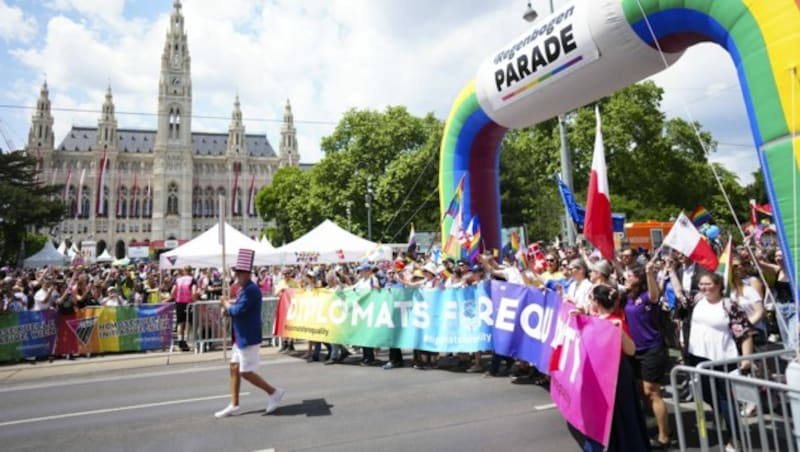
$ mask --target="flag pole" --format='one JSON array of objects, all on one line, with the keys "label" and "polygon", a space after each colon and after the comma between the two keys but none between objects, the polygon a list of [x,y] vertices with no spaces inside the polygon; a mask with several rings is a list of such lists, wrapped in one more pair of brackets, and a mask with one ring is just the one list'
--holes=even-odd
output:
[{"label": "flag pole", "polygon": [[[219,227],[219,241],[221,245],[222,255],[221,264],[222,262],[222,297],[229,297],[230,291],[228,280],[228,274],[226,262],[225,226],[225,212],[226,204],[224,195],[219,195]],[[227,361],[227,342],[228,328],[227,315],[222,315],[222,335],[223,361]]]}]

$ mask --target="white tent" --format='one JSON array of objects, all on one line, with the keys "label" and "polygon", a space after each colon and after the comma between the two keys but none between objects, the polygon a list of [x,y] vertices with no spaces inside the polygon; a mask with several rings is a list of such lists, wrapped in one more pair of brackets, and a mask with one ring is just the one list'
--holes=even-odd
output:
[{"label": "white tent", "polygon": [[60,254],[65,255],[66,255],[67,251],[66,241],[62,241],[58,247],[57,250]]},{"label": "white tent", "polygon": [[262,237],[258,242],[262,247],[264,249],[271,251],[275,249],[266,236],[262,236]]},{"label": "white tent", "polygon": [[39,268],[45,266],[62,266],[66,264],[67,260],[65,256],[58,252],[50,240],[47,240],[43,248],[33,255],[24,260],[24,268]]},{"label": "white tent", "polygon": [[378,249],[379,245],[375,243],[357,236],[343,229],[328,219],[303,236],[292,242],[276,249],[266,255],[267,264],[274,265],[282,264],[313,263],[326,263],[349,262],[368,260],[370,255],[375,255],[374,251]]},{"label": "white tent", "polygon": [[95,262],[100,263],[104,263],[111,262],[114,260],[112,256],[108,253],[108,249],[104,249],[104,250],[100,255],[95,258]]},{"label": "white tent", "polygon": [[69,248],[67,252],[67,256],[71,259],[72,259],[76,256],[80,256],[80,250],[76,247],[75,243],[72,243],[71,247]]},{"label": "white tent", "polygon": [[[215,225],[192,240],[168,252],[161,254],[159,264],[160,269],[169,269],[180,268],[188,265],[197,268],[222,268],[222,247],[219,241],[219,224]],[[255,250],[255,265],[264,265],[264,258],[266,254],[272,252],[274,249],[249,238],[225,222],[225,243],[226,265],[230,267],[235,263],[240,248]]]}]

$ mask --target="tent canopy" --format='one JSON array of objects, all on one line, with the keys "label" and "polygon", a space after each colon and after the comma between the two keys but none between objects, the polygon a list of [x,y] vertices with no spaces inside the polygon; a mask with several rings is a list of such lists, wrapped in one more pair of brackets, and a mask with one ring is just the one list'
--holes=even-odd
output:
[{"label": "tent canopy", "polygon": [[[219,224],[215,225],[192,240],[160,256],[159,265],[160,269],[171,269],[189,266],[200,268],[222,268],[222,246],[219,242]],[[265,265],[263,261],[266,254],[273,251],[274,249],[251,239],[225,222],[225,247],[226,265],[231,266],[235,263],[240,248],[255,250],[255,265]]]},{"label": "tent canopy", "polygon": [[39,268],[46,265],[51,266],[63,266],[67,261],[65,256],[58,252],[50,240],[46,240],[44,247],[38,252],[24,260],[24,268]]},{"label": "tent canopy", "polygon": [[269,265],[308,263],[328,263],[351,262],[366,260],[379,248],[378,244],[355,235],[343,229],[330,220],[326,219],[314,229],[292,242],[276,249],[265,256]]},{"label": "tent canopy", "polygon": [[108,249],[104,249],[104,250],[100,255],[96,257],[95,262],[102,263],[107,262],[111,262],[114,260],[112,256],[108,253]]}]

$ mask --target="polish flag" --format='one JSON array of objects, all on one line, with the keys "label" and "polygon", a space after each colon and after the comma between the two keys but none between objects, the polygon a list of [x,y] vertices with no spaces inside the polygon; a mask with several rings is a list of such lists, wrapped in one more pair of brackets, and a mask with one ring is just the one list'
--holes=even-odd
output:
[{"label": "polish flag", "polygon": [[596,105],[596,132],[590,181],[588,189],[584,231],[584,235],[602,254],[609,262],[614,260],[614,246],[610,200],[604,149],[599,110]]},{"label": "polish flag", "polygon": [[713,272],[717,270],[719,262],[717,257],[710,245],[704,240],[699,232],[686,215],[682,212],[672,227],[670,231],[664,239],[664,245],[668,246],[680,252],[709,271]]}]

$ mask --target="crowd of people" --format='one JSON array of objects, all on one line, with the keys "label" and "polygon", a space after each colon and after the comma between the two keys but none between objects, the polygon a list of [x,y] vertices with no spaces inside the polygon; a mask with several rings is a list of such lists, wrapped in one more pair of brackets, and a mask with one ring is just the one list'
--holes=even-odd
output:
[{"label": "crowd of people", "polygon": [[[353,264],[314,264],[255,268],[250,277],[265,296],[277,296],[284,289],[342,288],[375,289],[402,287],[428,289],[465,287],[494,279],[556,291],[574,306],[574,313],[600,316],[621,326],[624,332],[623,353],[643,402],[655,418],[659,433],[648,441],[653,449],[669,447],[672,436],[661,385],[675,361],[693,365],[703,362],[750,355],[771,342],[784,342],[789,349],[797,343],[793,297],[780,250],[756,246],[736,248],[731,264],[733,274],[728,289],[720,274],[708,271],[676,251],[660,249],[653,255],[644,250],[624,246],[613,261],[604,260],[599,254],[577,246],[554,247],[541,243],[537,248],[543,252],[520,259],[520,252],[507,251],[498,256],[481,253],[474,261],[445,259],[435,263],[431,254],[413,258],[401,252],[394,261]],[[65,314],[93,306],[119,306],[175,302],[178,345],[188,351],[186,305],[198,300],[219,298],[224,276],[214,269],[184,269],[159,272],[156,265],[143,263],[122,268],[87,266],[66,269],[48,268],[33,270],[0,269],[0,294],[3,312],[54,309]],[[548,377],[526,362],[516,362],[510,357],[480,353],[441,356],[430,350],[413,350],[409,365],[422,370],[436,367],[444,360],[463,367],[466,372],[496,376],[513,375],[513,381],[548,384]],[[305,350],[296,350],[293,339],[282,340],[282,353],[296,352],[310,362],[340,363],[356,352],[349,344],[323,344],[308,342]],[[387,362],[378,363],[374,349],[360,346],[360,363],[391,369],[407,365],[401,349],[390,349]],[[719,400],[726,400],[725,390],[704,386],[703,398],[710,401],[714,390]],[[723,418],[731,425],[734,413],[727,413],[727,404],[721,403]],[[744,374],[755,371],[746,359],[739,370]],[[322,345],[328,351],[322,357]]]}]

